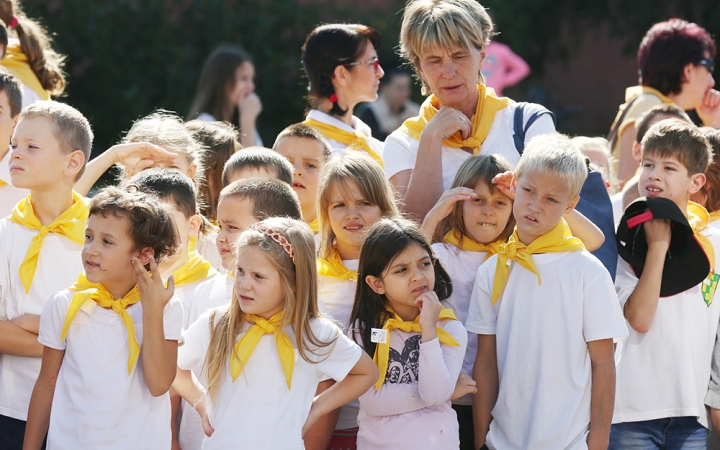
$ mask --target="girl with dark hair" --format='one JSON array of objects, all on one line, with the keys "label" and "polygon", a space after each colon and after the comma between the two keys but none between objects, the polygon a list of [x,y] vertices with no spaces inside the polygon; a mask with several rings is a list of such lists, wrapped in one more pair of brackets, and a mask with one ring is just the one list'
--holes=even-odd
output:
[{"label": "girl with dark hair", "polygon": [[452,283],[421,231],[413,222],[399,218],[385,218],[378,221],[368,232],[360,257],[358,286],[351,318],[352,336],[374,360],[379,370],[379,377],[375,385],[360,397],[358,449],[387,449],[410,448],[459,449],[458,422],[450,402],[460,373],[468,339],[467,332],[452,310],[442,304],[452,293]]},{"label": "girl with dark hair", "polygon": [[243,147],[262,146],[262,142],[256,128],[256,120],[262,109],[262,105],[258,96],[254,91],[255,87],[254,82],[255,70],[250,55],[241,48],[225,46],[220,46],[207,59],[201,73],[195,97],[187,120],[197,119],[203,121],[226,121],[239,128],[241,132],[241,143]]},{"label": "girl with dark hair", "polygon": [[383,143],[371,137],[371,129],[352,113],[354,108],[360,102],[376,101],[380,78],[385,74],[380,66],[376,50],[380,44],[380,34],[372,28],[356,24],[328,24],[317,27],[307,37],[302,49],[302,61],[309,83],[309,98],[311,109],[308,114],[305,123],[320,131],[328,140],[334,151],[339,152],[348,148],[366,152],[382,166]]}]

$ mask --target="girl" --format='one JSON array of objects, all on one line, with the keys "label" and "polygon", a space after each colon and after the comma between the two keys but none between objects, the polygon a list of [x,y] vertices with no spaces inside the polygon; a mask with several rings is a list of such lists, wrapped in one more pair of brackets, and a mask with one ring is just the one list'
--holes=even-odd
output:
[{"label": "girl", "polygon": [[255,87],[254,82],[255,69],[249,54],[240,48],[224,46],[218,48],[209,56],[204,65],[200,77],[196,93],[188,118],[211,122],[216,121],[228,122],[237,127],[241,130],[241,143],[243,147],[259,146],[263,145],[256,128],[256,120],[262,109],[262,105],[259,98],[254,91]]},{"label": "girl", "polygon": [[181,336],[183,314],[181,302],[173,295],[174,283],[172,277],[164,288],[157,265],[163,258],[174,253],[178,246],[178,236],[171,217],[155,200],[144,194],[125,192],[110,186],[91,199],[82,255],[85,270],[72,287],[56,294],[48,301],[41,317],[39,340],[44,346],[42,368],[32,394],[24,445],[24,449],[40,449],[47,432],[48,448],[61,449],[94,448],[112,449],[133,448],[168,448],[171,443],[169,390],[175,375],[177,349]]},{"label": "girl", "polygon": [[[240,441],[245,448],[303,449],[302,434],[321,416],[358,396],[372,385],[378,375],[371,360],[329,320],[320,318],[317,302],[314,238],[307,225],[293,219],[269,218],[250,227],[238,238],[235,296],[230,306],[209,311],[201,316],[186,332],[186,343],[181,349],[178,360],[178,375],[173,386],[201,415],[206,434],[203,450],[235,448]],[[318,383],[324,376],[338,380],[337,384],[313,399]],[[191,370],[198,375],[208,395],[192,379]]]},{"label": "girl", "polygon": [[368,233],[360,255],[359,282],[351,317],[353,337],[377,363],[380,375],[374,386],[360,397],[358,449],[395,449],[408,448],[458,449],[458,420],[450,402],[460,373],[468,339],[466,330],[451,310],[440,303],[449,297],[453,290],[449,275],[445,271],[418,227],[410,221],[398,218],[385,218],[377,222]]},{"label": "girl", "polygon": [[380,78],[385,74],[379,64],[376,50],[380,44],[380,34],[372,28],[356,24],[330,24],[317,27],[307,37],[302,50],[302,63],[309,81],[309,99],[312,110],[308,113],[305,123],[320,131],[327,138],[336,153],[348,148],[365,152],[382,165],[383,143],[371,137],[371,129],[358,118],[353,115],[353,109],[359,102],[371,102],[376,101]]}]

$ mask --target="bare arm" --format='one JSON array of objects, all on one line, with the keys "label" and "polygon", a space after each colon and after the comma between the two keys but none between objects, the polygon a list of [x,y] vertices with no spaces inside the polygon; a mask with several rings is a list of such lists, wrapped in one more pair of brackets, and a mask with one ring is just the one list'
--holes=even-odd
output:
[{"label": "bare arm", "polygon": [[208,418],[207,409],[207,401],[205,391],[195,378],[190,370],[182,370],[178,366],[176,376],[173,382],[172,387],[176,392],[196,410],[202,419],[204,432],[207,436],[211,436],[214,431],[211,426]]},{"label": "bare arm", "polygon": [[587,343],[592,367],[591,412],[590,428],[587,442],[589,450],[607,449],[609,444],[609,437],[614,407],[616,374],[613,353],[613,339],[603,339]]},{"label": "bare arm", "polygon": [[473,378],[477,384],[477,392],[473,397],[473,415],[475,439],[475,448],[480,448],[485,444],[486,438],[492,418],[492,410],[496,404],[499,388],[499,379],[497,363],[496,335],[478,335],[478,345],[477,354],[473,370]]},{"label": "bare arm", "polygon": [[0,321],[0,354],[6,354],[20,356],[39,358],[43,357],[43,345],[38,342],[38,335],[25,330],[7,321]]},{"label": "bare arm", "polygon": [[41,449],[49,427],[49,422],[53,398],[58,374],[62,364],[65,351],[44,347],[42,358],[42,364],[40,373],[34,387],[29,405],[28,416],[23,445],[23,450],[37,450]]},{"label": "bare arm", "polygon": [[629,124],[623,131],[620,137],[619,150],[619,154],[614,156],[619,160],[618,177],[620,188],[624,186],[626,182],[634,176],[638,168],[639,162],[633,154],[633,144],[635,143],[637,135],[637,130],[633,124]]},{"label": "bare arm", "polygon": [[256,124],[257,118],[262,110],[262,104],[259,97],[255,92],[252,92],[240,100],[238,106],[240,114],[241,145],[245,148],[257,145],[256,138]]},{"label": "bare arm", "polygon": [[573,209],[571,212],[563,216],[567,222],[573,235],[580,239],[583,243],[588,251],[594,251],[601,247],[605,240],[605,237],[602,231],[590,220],[577,210]]},{"label": "bare arm", "polygon": [[429,241],[432,241],[433,236],[439,222],[450,214],[455,206],[456,202],[467,200],[477,197],[477,195],[472,189],[464,187],[458,187],[445,191],[432,209],[428,213],[425,217],[422,223],[421,229]]},{"label": "bare arm", "polygon": [[38,335],[39,334],[40,320],[40,315],[25,314],[12,319],[10,322],[28,332]]},{"label": "bare arm", "polygon": [[[325,450],[329,444],[339,416],[340,408],[338,408],[324,415],[318,419],[312,427],[310,427],[303,437],[305,448],[307,450]],[[333,379],[320,382],[316,391],[316,396],[326,391],[336,383]]]}]

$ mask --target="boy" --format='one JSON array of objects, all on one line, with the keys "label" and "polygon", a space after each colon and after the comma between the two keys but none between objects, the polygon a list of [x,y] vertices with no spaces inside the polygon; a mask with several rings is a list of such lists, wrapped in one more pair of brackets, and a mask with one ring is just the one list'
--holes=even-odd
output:
[{"label": "boy", "polygon": [[[712,352],[720,315],[720,302],[713,301],[712,282],[718,277],[712,271],[706,281],[683,292],[664,298],[659,297],[663,270],[670,243],[671,227],[667,221],[656,219],[643,224],[648,247],[643,269],[639,279],[627,262],[619,259],[616,287],[630,330],[629,338],[616,347],[617,391],[611,436],[611,448],[626,448],[631,441],[647,448],[659,448],[658,442],[665,442],[665,448],[706,448],[708,420],[703,400],[709,384]],[[665,198],[672,200],[687,217],[698,239],[709,254],[708,247],[720,248],[720,235],[710,227],[704,229],[701,218],[688,211],[690,196],[700,190],[706,179],[704,174],[711,158],[711,150],[706,140],[694,125],[675,119],[660,122],[649,129],[642,141],[642,168],[638,185],[641,197]],[[710,266],[717,271],[718,261],[710,259]]]},{"label": "boy", "polygon": [[6,217],[12,213],[12,209],[17,203],[28,195],[29,191],[16,187],[11,183],[9,170],[10,150],[10,141],[20,113],[22,104],[22,84],[8,70],[0,67],[0,218]]},{"label": "boy", "polygon": [[260,177],[275,178],[292,186],[292,181],[293,167],[286,159],[269,149],[262,147],[251,147],[242,150],[234,154],[225,164],[222,177],[224,186],[241,179]]},{"label": "boy", "polygon": [[10,217],[0,220],[0,331],[0,449],[21,449],[30,395],[39,372],[42,347],[38,342],[39,317],[47,300],[55,293],[73,284],[82,269],[80,254],[84,237],[85,222],[88,216],[87,201],[73,192],[73,185],[83,171],[91,149],[93,135],[87,119],[78,111],[67,105],[52,101],[39,101],[25,108],[21,113],[12,140],[12,150],[10,156],[10,175],[13,186],[30,190],[30,196],[18,203]]},{"label": "boy", "polygon": [[318,181],[323,164],[332,156],[332,149],[323,135],[313,128],[302,123],[298,123],[288,127],[277,136],[273,149],[288,160],[294,168],[292,186],[298,196],[302,208],[303,220],[310,226],[314,233],[318,234],[317,207]]},{"label": "boy", "polygon": [[587,171],[583,156],[566,137],[557,134],[540,136],[531,140],[517,165],[512,184],[516,194],[512,210],[517,222],[514,233],[502,250],[478,268],[466,326],[469,332],[478,334],[478,349],[473,375],[479,389],[473,400],[473,409],[476,446],[494,449],[536,449],[603,448],[608,442],[614,392],[613,338],[626,336],[627,331],[608,271],[570,232],[562,216],[575,208]]}]

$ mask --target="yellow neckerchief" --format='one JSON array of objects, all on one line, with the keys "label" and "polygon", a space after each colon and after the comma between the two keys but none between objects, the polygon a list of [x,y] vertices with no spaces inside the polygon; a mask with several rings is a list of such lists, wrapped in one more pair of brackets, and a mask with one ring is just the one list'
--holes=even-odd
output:
[{"label": "yellow neckerchief", "polygon": [[44,239],[48,233],[54,233],[65,236],[72,241],[80,244],[84,243],[84,231],[89,212],[86,199],[73,191],[72,196],[74,204],[64,212],[48,226],[42,226],[33,209],[31,195],[20,201],[14,208],[10,220],[15,223],[26,227],[32,230],[39,230],[39,232],[31,241],[23,261],[20,266],[19,275],[26,293],[28,293],[33,280]]},{"label": "yellow neckerchief", "polygon": [[334,140],[348,146],[348,148],[356,150],[361,149],[367,152],[368,155],[383,167],[384,165],[382,158],[374,151],[368,143],[369,136],[362,132],[357,130],[350,132],[328,124],[312,119],[307,118],[303,123],[316,129],[328,139]]},{"label": "yellow neckerchief", "polygon": [[715,257],[713,244],[708,238],[701,233],[701,231],[707,228],[711,216],[704,207],[694,202],[690,201],[688,205],[688,220],[693,230],[695,237],[701,245],[707,256],[710,262],[710,266],[711,272],[714,272]]},{"label": "yellow neckerchief", "polygon": [[[475,114],[471,119],[473,123],[471,135],[463,141],[461,134],[457,132],[442,142],[443,146],[454,148],[469,148],[473,150],[473,155],[478,155],[480,148],[485,140],[495,119],[497,112],[505,108],[510,104],[515,102],[505,97],[497,97],[493,89],[478,83],[479,98]],[[421,106],[418,116],[405,121],[399,129],[405,134],[419,141],[422,132],[432,118],[438,113],[439,103],[435,96],[431,95]]]},{"label": "yellow neckerchief", "polygon": [[235,381],[248,361],[261,338],[268,333],[274,335],[280,361],[285,377],[288,389],[291,389],[292,377],[295,357],[292,343],[288,335],[283,329],[279,327],[282,315],[282,310],[268,320],[252,314],[245,314],[245,320],[253,325],[248,330],[238,341],[235,346],[230,361],[230,371],[233,381]]},{"label": "yellow neckerchief", "polygon": [[43,100],[50,100],[50,93],[44,89],[37,76],[33,71],[28,62],[27,56],[22,51],[20,44],[7,46],[5,57],[0,61],[0,65],[6,68],[24,85],[32,90]]},{"label": "yellow neckerchief", "polygon": [[3,180],[0,179],[0,187],[3,186],[7,185],[8,183]]},{"label": "yellow neckerchief", "polygon": [[540,275],[532,258],[533,254],[577,251],[584,250],[585,246],[580,239],[573,237],[565,220],[561,219],[555,227],[547,233],[537,238],[529,245],[524,244],[518,239],[517,227],[506,243],[498,254],[491,301],[494,305],[504,290],[507,280],[508,260],[515,260],[523,267],[537,275],[539,286],[541,282]]},{"label": "yellow neckerchief", "polygon": [[194,236],[190,236],[192,237],[189,237],[188,247],[188,251],[191,252],[192,252],[196,249],[197,243],[197,238]]},{"label": "yellow neckerchief", "polygon": [[460,249],[472,252],[487,252],[485,260],[489,259],[493,255],[498,253],[505,241],[498,241],[487,244],[478,243],[466,236],[463,236],[462,242],[460,239],[460,233],[451,230],[443,237],[443,242],[453,245]]},{"label": "yellow neckerchief", "polygon": [[[373,359],[379,370],[379,378],[375,385],[377,391],[379,390],[385,380],[388,365],[390,342],[389,332],[385,343],[378,343],[376,347]],[[397,315],[394,311],[387,310],[393,317],[386,320],[383,329],[389,331],[395,329],[399,329],[405,332],[422,332],[419,322],[419,315],[411,322],[405,321]],[[436,331],[440,343],[449,346],[458,346],[460,345],[446,330],[437,327]],[[438,320],[458,320],[452,309],[443,307],[440,312]]]},{"label": "yellow neckerchief", "polygon": [[175,285],[179,285],[191,283],[203,280],[212,276],[218,273],[197,251],[191,251],[189,260],[176,270],[174,271],[172,275],[175,281]]},{"label": "yellow neckerchief", "polygon": [[644,94],[652,94],[660,98],[661,101],[666,104],[674,104],[674,102],[669,98],[656,89],[646,86],[634,86],[626,88],[625,98],[626,104],[638,96]]},{"label": "yellow neckerchief", "polygon": [[77,280],[69,289],[76,292],[73,297],[64,322],[61,334],[61,340],[64,340],[66,336],[72,321],[85,302],[89,300],[93,301],[103,308],[110,308],[114,311],[119,314],[127,329],[129,351],[128,358],[128,374],[130,374],[140,354],[140,347],[136,339],[134,325],[131,317],[125,310],[127,307],[140,302],[140,294],[137,284],[125,296],[120,299],[114,299],[111,293],[101,284],[96,284],[89,282],[84,272],[79,275]]},{"label": "yellow neckerchief", "polygon": [[708,212],[709,218],[708,223],[714,222],[720,220],[720,210],[716,211]]},{"label": "yellow neckerchief", "polygon": [[327,259],[319,258],[318,257],[317,264],[318,275],[338,278],[350,281],[357,281],[358,271],[349,269],[344,265],[336,247],[333,247],[328,258]]},{"label": "yellow neckerchief", "polygon": [[314,234],[317,234],[319,230],[318,218],[317,217],[307,224],[310,227]]}]

